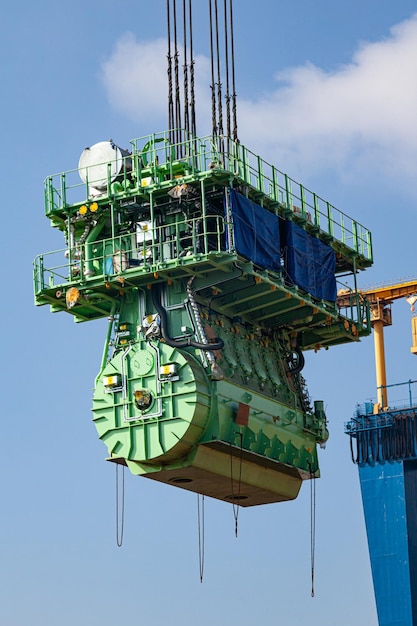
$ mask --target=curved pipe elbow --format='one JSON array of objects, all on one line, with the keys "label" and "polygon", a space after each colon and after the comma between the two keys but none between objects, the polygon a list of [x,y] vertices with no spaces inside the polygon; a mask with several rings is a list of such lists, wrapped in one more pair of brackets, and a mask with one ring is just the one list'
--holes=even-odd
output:
[{"label": "curved pipe elbow", "polygon": [[206,344],[194,341],[190,338],[182,341],[175,340],[168,334],[167,314],[165,308],[161,305],[160,296],[159,285],[155,284],[151,287],[152,302],[155,308],[160,317],[161,325],[161,334],[166,344],[173,348],[182,349],[189,347],[207,351],[221,350],[224,346],[224,341],[216,337],[216,342]]}]

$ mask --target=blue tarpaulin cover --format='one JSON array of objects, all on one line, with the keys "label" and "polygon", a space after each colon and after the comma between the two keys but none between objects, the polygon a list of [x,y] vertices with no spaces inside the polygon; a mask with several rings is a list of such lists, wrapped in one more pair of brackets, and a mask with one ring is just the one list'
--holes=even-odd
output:
[{"label": "blue tarpaulin cover", "polygon": [[332,248],[320,240],[312,236],[302,228],[290,220],[281,220],[282,227],[281,234],[285,269],[289,280],[318,299],[332,301],[336,300],[336,288],[335,269],[336,261],[335,254]]},{"label": "blue tarpaulin cover", "polygon": [[263,268],[275,271],[281,271],[279,217],[234,190],[230,188],[230,206],[232,214],[234,230],[234,239],[236,251],[244,257]]}]

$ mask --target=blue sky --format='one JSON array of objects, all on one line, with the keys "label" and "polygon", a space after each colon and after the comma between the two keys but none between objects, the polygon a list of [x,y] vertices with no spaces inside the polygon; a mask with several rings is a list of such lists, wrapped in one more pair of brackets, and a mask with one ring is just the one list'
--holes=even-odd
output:
[{"label": "blue sky", "polygon": [[[131,138],[166,129],[165,47],[165,1],[125,2],[121,6],[107,0],[74,1],[67,5],[46,0],[40,3],[10,2],[2,8],[1,67],[2,150],[0,155],[4,222],[1,234],[3,325],[1,456],[2,514],[0,520],[0,622],[6,626],[109,626],[117,621],[175,625],[197,620],[201,626],[271,622],[293,626],[303,623],[325,626],[377,625],[357,471],[350,460],[349,443],[342,429],[358,403],[376,396],[372,339],[307,356],[305,374],[312,398],[325,400],[331,436],[326,450],[320,452],[322,478],[317,483],[316,595],[310,598],[310,555],[309,484],[295,502],[240,511],[238,540],[235,536],[232,507],[220,502],[206,500],[206,547],[204,583],[198,582],[197,497],[180,490],[126,475],[126,519],[124,547],[117,549],[115,540],[114,467],[104,462],[106,451],[96,436],[90,413],[92,387],[100,362],[106,322],[77,325],[69,317],[33,307],[31,264],[36,254],[64,246],[43,215],[43,179],[49,174],[76,167],[83,147],[111,137],[123,148]],[[414,276],[417,148],[417,19],[415,3],[408,0],[268,1],[235,1],[236,74],[240,141],[371,229],[374,239],[375,266],[360,278],[362,286]],[[393,308],[394,326],[385,332],[389,384],[415,378],[415,357],[410,354],[411,329],[409,305],[400,300]],[[197,124],[204,128],[209,87],[206,78],[207,31],[206,2],[195,2],[198,87]]]}]

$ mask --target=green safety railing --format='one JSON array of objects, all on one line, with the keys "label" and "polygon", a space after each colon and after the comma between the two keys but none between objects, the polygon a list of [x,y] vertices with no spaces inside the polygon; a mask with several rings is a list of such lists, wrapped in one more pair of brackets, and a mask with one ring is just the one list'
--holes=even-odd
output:
[{"label": "green safety railing", "polygon": [[226,227],[224,217],[210,214],[204,221],[199,218],[178,221],[174,224],[152,227],[145,233],[134,233],[117,236],[84,244],[78,249],[63,249],[38,255],[34,262],[34,284],[35,294],[40,294],[46,290],[66,287],[70,283],[83,283],[92,278],[122,275],[128,279],[128,274],[147,274],[162,268],[180,265],[189,257],[198,261],[209,255],[224,255],[226,251]]},{"label": "green safety railing", "polygon": [[[370,231],[361,224],[254,153],[241,144],[229,138],[215,138],[211,136],[196,138],[181,130],[181,142],[171,143],[176,129],[135,139],[131,142],[132,154],[123,158],[129,162],[129,167],[123,167],[116,181],[110,179],[111,164],[107,164],[109,174],[105,192],[95,197],[99,202],[104,198],[114,200],[171,186],[182,180],[188,182],[214,176],[226,176],[232,185],[234,180],[249,185],[259,196],[259,201],[268,205],[269,209],[285,216],[289,216],[336,240],[371,263],[372,259],[372,241]],[[78,170],[74,170],[50,176],[45,180],[45,206],[47,215],[51,217],[57,212],[66,211],[72,207],[95,199],[90,194],[91,180],[84,183],[80,181]]]},{"label": "green safety railing", "polygon": [[[71,285],[90,287],[98,280],[100,285],[121,276],[128,285],[130,281],[146,281],[154,273],[191,264],[194,272],[198,272],[198,263],[204,264],[209,258],[215,268],[217,262],[223,263],[229,254],[232,262],[236,256],[229,222],[221,215],[207,215],[205,221],[200,218],[188,219],[180,219],[168,225],[156,226],[149,225],[149,230],[130,233],[82,244],[82,245],[38,255],[34,262],[34,294],[42,301],[45,293],[49,293],[55,298],[57,292],[64,292]],[[346,297],[346,285],[339,283],[345,293],[342,306],[337,306],[341,318],[357,325],[358,331],[370,327],[369,308],[366,301],[354,290]],[[284,287],[284,275],[271,277]]]},{"label": "green safety railing", "polygon": [[343,293],[342,299],[338,297],[336,301],[340,314],[344,317],[350,320],[354,320],[359,327],[366,328],[370,330],[371,326],[370,308],[366,299],[355,289],[347,289],[345,284],[337,281],[338,293]]}]

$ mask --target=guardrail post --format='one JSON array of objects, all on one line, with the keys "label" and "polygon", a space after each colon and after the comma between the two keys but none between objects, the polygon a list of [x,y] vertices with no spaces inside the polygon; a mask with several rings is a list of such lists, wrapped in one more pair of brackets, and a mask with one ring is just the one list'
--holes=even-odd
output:
[{"label": "guardrail post", "polygon": [[[277,174],[276,169],[273,165],[272,168],[272,183],[273,195],[273,199],[275,202],[279,202],[279,189],[277,181]],[[277,213],[277,210],[274,211]]]},{"label": "guardrail post", "polygon": [[327,208],[328,230],[329,236],[330,234],[333,238],[334,236],[334,227],[332,211],[332,206],[328,201],[326,202]]},{"label": "guardrail post", "polygon": [[314,212],[314,225],[320,227],[320,212],[319,203],[317,195],[313,192]]},{"label": "guardrail post", "polygon": [[258,179],[257,182],[257,186],[259,191],[264,193],[264,180],[263,173],[262,160],[260,156],[259,155],[257,159],[258,163],[258,170],[257,175]]},{"label": "guardrail post", "polygon": [[368,229],[367,234],[367,255],[366,253],[367,258],[371,261],[373,260],[372,253],[372,236],[370,231]]},{"label": "guardrail post", "polygon": [[284,174],[285,182],[286,201],[287,209],[293,211],[292,200],[292,192],[290,180],[287,174]]},{"label": "guardrail post", "polygon": [[61,175],[61,199],[62,205],[60,208],[64,209],[66,206],[66,174],[64,173],[62,174]]},{"label": "guardrail post", "polygon": [[302,218],[306,219],[306,215],[307,213],[306,209],[305,190],[303,185],[301,183],[300,186],[300,191],[301,207]]},{"label": "guardrail post", "polygon": [[356,221],[352,221],[353,240],[354,244],[354,250],[359,253],[360,252],[359,247],[359,242],[358,238],[357,225]]}]

